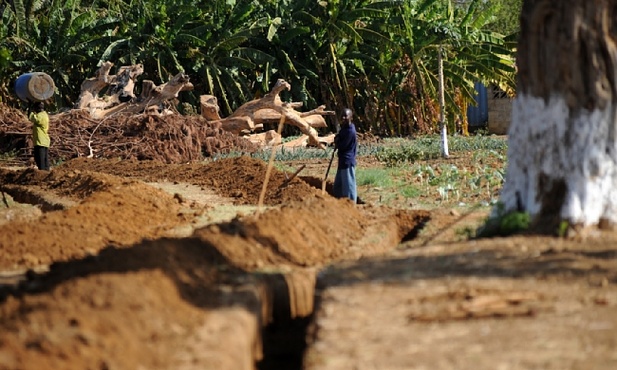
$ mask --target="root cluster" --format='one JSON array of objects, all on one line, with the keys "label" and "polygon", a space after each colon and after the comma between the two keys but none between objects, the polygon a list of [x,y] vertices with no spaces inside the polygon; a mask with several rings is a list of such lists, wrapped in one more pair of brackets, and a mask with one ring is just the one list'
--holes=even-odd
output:
[{"label": "root cluster", "polygon": [[[80,110],[72,110],[67,112],[50,116],[50,134],[51,138],[50,157],[56,160],[66,160],[77,157],[112,158],[148,160],[156,160],[166,163],[183,163],[200,160],[221,153],[237,152],[250,153],[257,151],[259,147],[245,138],[223,130],[219,127],[208,123],[206,119],[200,116],[133,114],[118,114],[98,120],[91,119],[87,112]],[[13,152],[25,159],[30,156],[32,146],[31,137],[31,125],[23,112],[0,105],[0,142],[4,152]]]}]

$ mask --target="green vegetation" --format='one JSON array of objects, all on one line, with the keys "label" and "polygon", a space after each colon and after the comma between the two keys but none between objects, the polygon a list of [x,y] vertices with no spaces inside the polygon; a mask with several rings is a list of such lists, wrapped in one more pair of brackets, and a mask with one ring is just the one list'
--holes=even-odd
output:
[{"label": "green vegetation", "polygon": [[[287,149],[282,147],[276,149],[275,158],[276,161],[289,161],[304,160],[320,158],[330,158],[332,154],[332,149],[325,150],[313,148],[299,148]],[[251,154],[251,157],[261,159],[268,162],[271,155],[271,150],[264,150]],[[230,156],[241,155],[239,152],[224,156]]]},{"label": "green vegetation", "polygon": [[491,30],[511,37],[512,38],[517,37],[520,26],[519,20],[522,7],[523,0],[491,0],[486,2],[487,5],[494,8],[494,19],[486,26]]},{"label": "green vegetation", "polygon": [[495,209],[497,210],[495,215],[489,218],[486,222],[477,232],[476,237],[480,238],[500,236],[508,236],[523,232],[529,229],[531,222],[531,216],[526,212],[513,212],[505,213],[500,206],[500,204],[498,204]]},{"label": "green vegetation", "polygon": [[452,141],[452,157],[445,160],[441,158],[439,136],[431,135],[412,140],[387,139],[380,149],[371,151],[372,155],[385,165],[384,169],[358,168],[357,173],[358,185],[371,188],[388,195],[381,199],[385,202],[395,202],[402,199],[411,200],[415,203],[437,204],[459,204],[468,207],[482,206],[487,207],[497,202],[499,191],[503,185],[505,174],[507,143],[503,138],[474,136],[470,137],[455,136]]},{"label": "green vegetation", "polygon": [[489,27],[506,15],[495,11],[505,8],[487,7],[486,0],[420,0],[416,1],[346,0],[321,1],[303,0],[162,0],[140,1],[111,0],[84,2],[77,0],[15,0],[0,4],[0,100],[15,107],[21,104],[11,90],[16,77],[26,72],[39,71],[49,73],[56,83],[55,109],[70,107],[76,102],[83,80],[93,77],[101,62],[110,61],[117,67],[139,63],[143,64],[144,74],[140,77],[161,85],[180,72],[187,73],[196,89],[179,95],[179,107],[199,106],[199,95],[210,94],[217,96],[223,117],[228,115],[242,104],[269,91],[278,78],[283,78],[292,84],[292,91],[282,94],[283,100],[303,102],[305,110],[324,104],[332,110],[347,105],[354,109],[359,131],[372,131],[384,136],[405,136],[410,134],[435,132],[437,121],[437,52],[443,49],[448,122],[454,124],[456,116],[465,119],[463,112],[474,92],[473,83],[479,81],[514,88],[514,45]]},{"label": "green vegetation", "polygon": [[15,161],[18,156],[18,155],[17,151],[13,150],[14,151],[4,152],[0,152],[0,163],[5,165],[9,165],[10,163]]},{"label": "green vegetation", "polygon": [[559,223],[559,224],[557,232],[557,236],[562,237],[566,237],[567,233],[570,228],[570,223],[567,221],[564,220]]},{"label": "green vegetation", "polygon": [[[396,166],[405,163],[414,163],[421,160],[436,159],[441,157],[441,144],[440,137],[436,135],[427,135],[414,140],[386,140],[389,144],[376,153],[376,157],[385,164],[390,167]],[[474,156],[475,161],[481,163],[483,158],[492,157],[497,157],[504,161],[506,160],[507,143],[503,138],[488,136],[476,136],[470,137],[454,136],[449,139],[449,148],[452,153],[467,153]]]},{"label": "green vegetation", "polygon": [[0,153],[0,161],[11,160],[17,157],[17,152],[14,150],[12,151]]},{"label": "green vegetation", "polygon": [[389,169],[377,169],[373,168],[365,169],[358,168],[356,178],[358,186],[367,186],[383,188],[394,188],[398,183],[393,181],[393,179],[396,175],[393,170]]}]

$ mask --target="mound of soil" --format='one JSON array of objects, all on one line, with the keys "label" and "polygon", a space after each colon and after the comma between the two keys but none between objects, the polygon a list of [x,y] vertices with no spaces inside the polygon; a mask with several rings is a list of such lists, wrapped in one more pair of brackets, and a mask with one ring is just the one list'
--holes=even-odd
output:
[{"label": "mound of soil", "polygon": [[[199,186],[213,189],[222,196],[233,198],[236,204],[257,205],[266,175],[267,164],[260,160],[245,156],[221,159],[202,163],[168,164],[157,161],[120,160],[77,158],[63,164],[58,168],[86,171],[86,170],[139,179],[149,182],[173,182],[188,183]],[[320,190],[310,185],[298,177],[288,181],[291,175],[272,167],[264,199],[264,205],[279,205],[294,201],[299,201],[321,194]]]},{"label": "mound of soil", "polygon": [[[200,164],[172,165],[151,162],[74,159],[48,172],[29,169],[0,171],[0,188],[15,198],[36,199],[31,194],[58,198],[59,209],[44,211],[41,217],[32,221],[10,222],[0,226],[0,268],[4,271],[0,278],[0,368],[15,369],[60,368],[64,369],[107,368],[131,369],[142,368],[170,369],[183,368],[252,369],[263,356],[261,330],[276,317],[308,317],[313,311],[316,274],[320,267],[338,261],[380,255],[394,248],[405,237],[417,233],[429,216],[427,212],[416,212],[369,206],[357,206],[349,201],[334,198],[296,178],[284,186],[285,174],[274,169],[268,190],[269,204],[280,204],[233,220],[196,229],[190,237],[174,237],[174,228],[191,223],[200,209],[188,209],[175,196],[144,183],[160,180],[210,187],[225,195],[240,193],[239,203],[255,205],[265,173],[264,163],[246,156]],[[13,271],[27,268],[35,269],[22,273]],[[91,170],[100,168],[117,175]]]},{"label": "mound of soil", "polygon": [[97,253],[101,249],[109,245],[129,246],[145,238],[154,238],[161,237],[180,224],[187,222],[187,218],[180,210],[178,202],[173,196],[134,180],[126,180],[113,176],[97,173],[83,173],[79,171],[57,169],[50,173],[29,169],[21,171],[2,171],[2,191],[10,194],[16,199],[40,199],[31,195],[39,193],[51,193],[78,201],[74,206],[62,210],[44,213],[40,218],[33,221],[13,222],[0,226],[0,266],[5,269],[46,265],[56,261],[63,261]]}]

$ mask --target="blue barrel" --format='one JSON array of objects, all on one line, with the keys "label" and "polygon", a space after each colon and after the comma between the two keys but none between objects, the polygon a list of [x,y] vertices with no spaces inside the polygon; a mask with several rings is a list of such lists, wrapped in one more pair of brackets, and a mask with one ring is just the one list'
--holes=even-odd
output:
[{"label": "blue barrel", "polygon": [[27,102],[41,102],[49,99],[54,95],[55,86],[51,77],[45,73],[41,72],[33,72],[24,74],[18,77],[15,83],[15,92],[20,99]]},{"label": "blue barrel", "polygon": [[487,90],[486,86],[479,82],[476,82],[474,85],[476,92],[474,97],[475,101],[474,105],[469,104],[467,111],[467,115],[468,123],[470,127],[482,127],[488,125],[488,97]]}]

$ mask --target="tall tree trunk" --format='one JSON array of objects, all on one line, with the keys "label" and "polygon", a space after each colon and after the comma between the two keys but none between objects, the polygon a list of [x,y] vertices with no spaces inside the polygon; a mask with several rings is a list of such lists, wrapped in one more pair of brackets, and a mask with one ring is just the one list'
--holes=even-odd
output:
[{"label": "tall tree trunk", "polygon": [[517,93],[513,108],[512,121],[509,132],[509,145],[507,175],[500,199],[506,212],[516,210],[529,212],[536,224],[556,228],[558,223],[565,220],[572,225],[584,226],[614,224],[617,220],[617,144],[616,140],[617,68],[617,2],[610,0],[524,0],[521,18],[521,31],[517,61],[518,68]]}]

